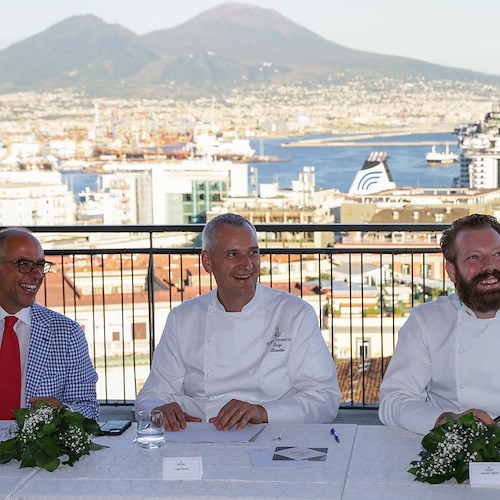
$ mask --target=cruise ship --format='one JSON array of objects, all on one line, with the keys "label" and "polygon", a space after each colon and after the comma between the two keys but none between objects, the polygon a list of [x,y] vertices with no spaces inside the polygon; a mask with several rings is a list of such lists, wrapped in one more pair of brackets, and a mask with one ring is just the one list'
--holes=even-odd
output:
[{"label": "cruise ship", "polygon": [[455,153],[450,150],[448,142],[444,151],[437,151],[436,146],[432,146],[432,150],[426,154],[425,158],[428,165],[446,165],[455,163],[459,160],[459,156]]}]

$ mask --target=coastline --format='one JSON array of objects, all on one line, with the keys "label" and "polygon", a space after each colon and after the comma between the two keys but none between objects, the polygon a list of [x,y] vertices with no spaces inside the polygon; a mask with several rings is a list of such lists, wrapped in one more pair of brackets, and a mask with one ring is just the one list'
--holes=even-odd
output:
[{"label": "coastline", "polygon": [[437,145],[444,146],[448,141],[433,141],[429,140],[417,141],[370,141],[367,139],[378,139],[386,137],[390,138],[441,133],[452,133],[454,127],[440,127],[435,129],[428,128],[417,130],[412,129],[398,130],[374,131],[358,132],[354,133],[340,132],[331,135],[332,137],[315,138],[309,139],[305,137],[296,141],[289,141],[281,144],[282,147],[344,147],[365,146],[369,147],[406,146],[430,146]]}]

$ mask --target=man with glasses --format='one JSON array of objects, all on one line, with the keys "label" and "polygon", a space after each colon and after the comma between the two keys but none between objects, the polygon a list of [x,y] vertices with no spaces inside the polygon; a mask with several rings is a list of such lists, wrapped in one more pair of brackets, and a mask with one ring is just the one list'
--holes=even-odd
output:
[{"label": "man with glasses", "polygon": [[88,417],[97,420],[99,416],[99,409],[96,397],[97,376],[90,359],[84,333],[78,324],[65,316],[36,303],[36,296],[45,275],[51,268],[51,263],[46,261],[40,242],[27,230],[19,228],[9,228],[0,231],[0,420],[13,418],[12,409],[33,405],[43,401],[55,406],[66,405]]}]

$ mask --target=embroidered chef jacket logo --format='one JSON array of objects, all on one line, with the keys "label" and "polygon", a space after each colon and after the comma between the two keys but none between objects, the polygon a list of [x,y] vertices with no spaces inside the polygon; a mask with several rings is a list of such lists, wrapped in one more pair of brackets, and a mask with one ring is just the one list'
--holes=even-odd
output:
[{"label": "embroidered chef jacket logo", "polygon": [[269,352],[284,352],[286,347],[288,343],[292,342],[290,337],[285,338],[281,337],[282,333],[280,329],[279,325],[275,327],[275,328],[272,340],[268,341],[267,345],[271,347]]}]

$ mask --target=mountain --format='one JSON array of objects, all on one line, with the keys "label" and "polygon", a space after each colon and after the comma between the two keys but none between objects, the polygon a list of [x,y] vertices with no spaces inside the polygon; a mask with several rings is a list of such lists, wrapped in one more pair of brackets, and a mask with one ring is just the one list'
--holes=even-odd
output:
[{"label": "mountain", "polygon": [[74,86],[84,88],[91,92],[107,91],[138,72],[147,64],[159,58],[157,54],[145,46],[140,36],[118,25],[111,25],[92,15],[72,17],[53,26],[43,32],[0,51],[0,91],[7,92],[21,90],[48,90],[60,87]]},{"label": "mountain", "polygon": [[409,58],[381,55],[351,49],[327,40],[291,21],[274,10],[229,2],[209,10],[174,28],[157,31],[140,36],[116,24],[108,24],[93,15],[78,16],[67,19],[34,36],[0,51],[0,92],[23,90],[48,90],[60,87],[74,86],[93,94],[107,95],[140,94],[168,95],[211,94],[237,87],[242,88],[265,84],[316,83],[333,83],[359,77],[378,79],[382,77],[401,79],[425,78],[429,80],[479,81],[485,83],[500,84],[500,76],[491,75],[427,63]]}]

